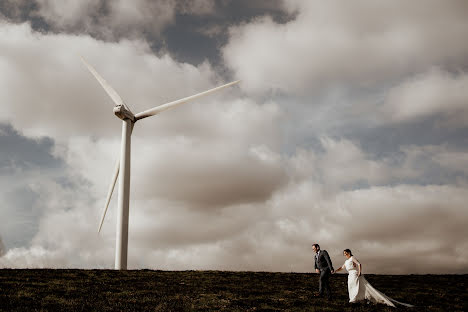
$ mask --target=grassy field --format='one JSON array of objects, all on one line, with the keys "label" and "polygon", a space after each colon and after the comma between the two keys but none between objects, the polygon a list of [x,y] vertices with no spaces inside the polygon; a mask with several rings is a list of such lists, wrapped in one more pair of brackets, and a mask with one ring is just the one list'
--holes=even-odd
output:
[{"label": "grassy field", "polygon": [[[331,282],[336,298],[331,301],[313,296],[318,287],[318,276],[314,274],[296,273],[240,272],[206,271],[163,271],[141,270],[119,272],[110,270],[18,270],[2,269],[0,273],[0,311],[42,311],[52,310],[73,311],[395,311],[395,309],[381,305],[367,304],[350,305],[347,300],[346,275],[332,275]],[[365,275],[369,282],[378,289],[397,300],[418,306],[414,308],[398,308],[398,311],[468,311],[468,275]]]}]

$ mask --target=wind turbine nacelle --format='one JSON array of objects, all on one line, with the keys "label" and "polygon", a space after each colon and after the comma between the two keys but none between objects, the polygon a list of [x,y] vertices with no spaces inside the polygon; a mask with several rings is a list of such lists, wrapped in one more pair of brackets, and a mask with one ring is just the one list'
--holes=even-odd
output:
[{"label": "wind turbine nacelle", "polygon": [[122,120],[129,119],[133,122],[135,122],[135,117],[133,113],[123,105],[116,105],[113,110],[115,115]]}]

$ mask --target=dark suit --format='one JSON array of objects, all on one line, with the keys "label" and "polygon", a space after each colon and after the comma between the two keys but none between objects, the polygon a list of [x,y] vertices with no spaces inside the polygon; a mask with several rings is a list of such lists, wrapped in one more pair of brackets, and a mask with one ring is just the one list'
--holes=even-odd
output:
[{"label": "dark suit", "polygon": [[329,278],[332,271],[334,271],[330,258],[326,250],[320,250],[315,256],[315,269],[318,269],[320,272],[319,289],[319,293],[322,297],[324,294],[324,292],[327,292],[327,296],[331,298],[331,291],[329,283]]}]

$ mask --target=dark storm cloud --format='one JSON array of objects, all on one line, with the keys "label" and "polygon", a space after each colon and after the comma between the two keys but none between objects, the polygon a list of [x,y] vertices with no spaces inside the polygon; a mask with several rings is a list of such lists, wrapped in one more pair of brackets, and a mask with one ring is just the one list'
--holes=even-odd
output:
[{"label": "dark storm cloud", "polygon": [[412,123],[402,124],[393,124],[377,127],[356,127],[349,130],[351,131],[344,135],[350,139],[359,139],[362,143],[363,148],[378,157],[382,157],[394,153],[400,153],[399,146],[415,144],[422,145],[437,145],[444,144],[454,148],[462,148],[467,146],[468,128],[461,128],[449,130],[438,128],[435,124],[434,118],[430,118],[425,120]]},{"label": "dark storm cloud", "polygon": [[36,1],[26,0],[5,0],[0,2],[0,20],[4,19],[9,22],[16,23],[22,23],[26,21],[30,23],[33,28],[38,31],[46,32],[51,30],[50,26],[44,19],[44,18],[34,13],[38,10],[39,6]]},{"label": "dark storm cloud", "polygon": [[33,12],[37,7],[37,3],[33,1],[23,0],[5,0],[0,3],[0,17],[4,16],[3,17],[13,22],[22,22],[26,20],[30,17],[31,12]]},{"label": "dark storm cloud", "polygon": [[[241,152],[225,147],[219,147],[215,157],[198,151],[190,151],[188,147],[184,153],[168,146],[166,151],[160,154],[162,159],[153,165],[152,170],[147,170],[146,178],[155,182],[148,186],[142,186],[145,193],[175,201],[184,201],[199,209],[218,209],[235,204],[263,202],[269,199],[275,191],[279,189],[287,183],[288,179],[286,171],[280,166],[278,161],[264,161],[253,152],[246,155]],[[185,159],[190,159],[189,163]]]},{"label": "dark storm cloud", "polygon": [[175,23],[168,26],[163,32],[163,38],[165,46],[170,53],[180,62],[188,62],[194,64],[198,64],[208,59],[213,64],[223,66],[221,57],[220,48],[228,42],[229,38],[228,29],[230,26],[250,21],[256,17],[268,15],[278,22],[285,22],[291,19],[292,15],[285,11],[281,2],[277,0],[271,1],[247,1],[249,0],[235,1],[230,0],[226,1],[216,1],[213,12],[201,16],[182,12],[177,12],[175,18]]}]

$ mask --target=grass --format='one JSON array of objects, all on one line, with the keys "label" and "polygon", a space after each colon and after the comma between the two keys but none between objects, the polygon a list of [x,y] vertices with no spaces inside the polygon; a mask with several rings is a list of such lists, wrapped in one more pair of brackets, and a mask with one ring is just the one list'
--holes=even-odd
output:
[{"label": "grass", "polygon": [[[73,311],[396,311],[383,305],[365,304],[349,305],[348,300],[346,275],[335,275],[331,277],[331,285],[336,298],[331,301],[313,296],[318,287],[318,276],[314,274],[296,273],[240,272],[206,271],[166,271],[136,270],[119,272],[111,270],[22,270],[2,269],[0,273],[0,311],[46,311],[50,310]],[[369,282],[376,288],[397,300],[418,306],[414,308],[399,307],[397,311],[468,311],[468,275],[365,275]]]}]

